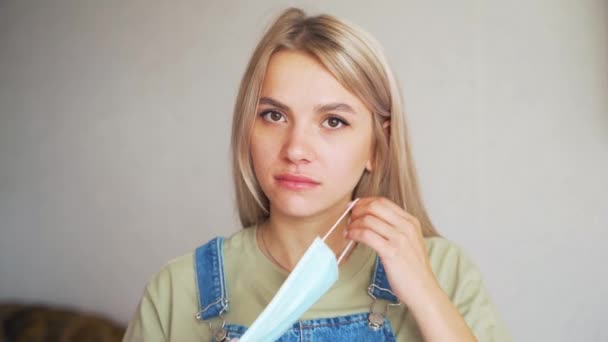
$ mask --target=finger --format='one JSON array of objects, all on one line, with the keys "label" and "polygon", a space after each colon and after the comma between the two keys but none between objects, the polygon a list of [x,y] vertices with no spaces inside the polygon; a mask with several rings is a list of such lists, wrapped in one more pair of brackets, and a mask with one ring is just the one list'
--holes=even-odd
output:
[{"label": "finger", "polygon": [[368,246],[376,251],[379,255],[384,252],[387,248],[388,241],[381,236],[373,230],[361,228],[357,228],[348,231],[348,238],[356,242],[362,243]]},{"label": "finger", "polygon": [[406,220],[408,220],[413,228],[415,228],[416,233],[422,240],[424,237],[422,232],[422,228],[420,220],[418,220],[418,218],[406,212],[405,211],[406,216]]},{"label": "finger", "polygon": [[392,240],[396,238],[399,233],[396,229],[377,217],[372,215],[367,215],[360,217],[355,220],[350,222],[346,230],[359,229],[369,229],[375,232],[383,238],[387,240]]},{"label": "finger", "polygon": [[405,211],[393,202],[383,197],[369,197],[361,200],[355,205],[351,214],[351,222],[366,215],[372,215],[384,221],[388,224],[401,231],[403,231],[403,225],[408,223]]},{"label": "finger", "polygon": [[[414,216],[389,199],[382,197],[373,197],[363,203],[369,208],[371,213],[375,214],[382,211],[386,217],[390,224],[394,226],[399,230],[405,233],[409,234],[408,230],[415,230],[416,235],[423,237],[420,221]],[[403,223],[404,220],[408,223]],[[389,208],[390,212],[387,211]]]}]

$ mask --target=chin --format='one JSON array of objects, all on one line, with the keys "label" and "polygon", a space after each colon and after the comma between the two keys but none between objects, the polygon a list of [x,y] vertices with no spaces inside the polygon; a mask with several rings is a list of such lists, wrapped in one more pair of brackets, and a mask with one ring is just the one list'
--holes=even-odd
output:
[{"label": "chin", "polygon": [[274,210],[279,211],[284,215],[302,218],[311,216],[323,210],[326,206],[313,196],[308,197],[290,196],[288,199],[287,196],[281,196],[275,200],[272,206]]},{"label": "chin", "polygon": [[279,211],[284,215],[300,218],[310,217],[318,214],[328,209],[335,204],[338,199],[332,199],[319,194],[299,194],[281,194],[270,198],[273,210]]}]

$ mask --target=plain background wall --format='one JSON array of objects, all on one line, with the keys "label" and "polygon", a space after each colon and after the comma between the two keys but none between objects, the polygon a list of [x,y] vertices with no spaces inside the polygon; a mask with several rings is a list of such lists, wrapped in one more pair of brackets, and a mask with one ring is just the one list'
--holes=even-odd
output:
[{"label": "plain background wall", "polygon": [[[234,209],[228,156],[231,112],[239,81],[253,47],[272,18],[288,4],[280,1],[0,1],[0,298],[63,304],[101,313],[123,322],[129,319],[147,281],[166,261],[189,251],[215,235],[233,233],[239,228]],[[608,305],[608,247],[608,49],[608,2],[603,0],[469,1],[411,1],[309,1],[291,2],[315,13],[328,12],[364,27],[380,40],[403,86],[415,156],[427,205],[436,225],[444,235],[463,247],[480,266],[496,305],[517,341],[607,341],[606,312]]]}]

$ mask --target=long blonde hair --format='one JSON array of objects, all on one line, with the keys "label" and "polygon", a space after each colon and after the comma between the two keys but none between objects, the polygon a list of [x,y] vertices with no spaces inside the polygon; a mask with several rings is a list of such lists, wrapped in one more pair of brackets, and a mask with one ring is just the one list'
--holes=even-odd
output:
[{"label": "long blonde hair", "polygon": [[[254,174],[249,147],[250,138],[263,81],[270,58],[274,52],[285,49],[304,52],[317,59],[348,90],[360,99],[372,111],[375,141],[374,165],[371,172],[364,172],[353,193],[353,197],[384,196],[404,208],[420,221],[424,236],[439,236],[429,218],[420,194],[416,173],[408,140],[400,89],[378,43],[364,31],[328,15],[308,16],[299,8],[289,8],[278,17],[266,32],[254,51],[241,82],[233,113],[232,148],[233,173],[238,211],[243,228],[263,223],[269,216],[269,200],[261,189]],[[381,127],[387,120],[390,121],[388,130]]]}]

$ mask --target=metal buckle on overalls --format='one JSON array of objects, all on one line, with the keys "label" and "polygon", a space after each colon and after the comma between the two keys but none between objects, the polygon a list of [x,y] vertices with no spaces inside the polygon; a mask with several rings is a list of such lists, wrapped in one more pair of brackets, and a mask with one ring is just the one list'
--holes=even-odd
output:
[{"label": "metal buckle on overalls", "polygon": [[393,303],[389,302],[384,306],[384,310],[378,313],[375,309],[375,305],[378,301],[377,297],[373,293],[373,289],[376,288],[391,292],[387,289],[381,288],[374,284],[371,284],[368,288],[368,295],[373,299],[372,303],[370,307],[370,312],[368,318],[368,325],[372,330],[376,331],[380,329],[383,325],[390,306],[400,306],[402,302]]},{"label": "metal buckle on overalls", "polygon": [[[228,334],[226,330],[222,327],[214,332],[214,340],[217,342],[224,342],[228,340]],[[224,321],[223,325],[225,323]]]},{"label": "metal buckle on overalls", "polygon": [[216,327],[213,326],[211,321],[208,322],[210,330],[211,331],[213,335],[214,341],[219,342],[223,342],[228,341],[228,333],[225,328],[226,321],[223,317],[223,315],[225,311],[227,306],[223,306],[225,307],[220,312],[218,316],[219,319],[221,319],[222,324]]},{"label": "metal buckle on overalls", "polygon": [[384,306],[384,310],[378,313],[375,309],[376,303],[378,302],[376,298],[374,298],[370,307],[370,312],[368,316],[368,325],[373,331],[377,331],[381,329],[384,323],[385,318],[388,310],[388,304]]},{"label": "metal buckle on overalls", "polygon": [[209,323],[210,331],[211,329],[213,335],[214,341],[219,342],[224,342],[228,340],[228,334],[224,327],[226,322],[222,318],[222,322],[221,325],[215,328],[213,326],[210,321]]}]

